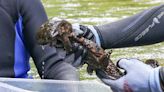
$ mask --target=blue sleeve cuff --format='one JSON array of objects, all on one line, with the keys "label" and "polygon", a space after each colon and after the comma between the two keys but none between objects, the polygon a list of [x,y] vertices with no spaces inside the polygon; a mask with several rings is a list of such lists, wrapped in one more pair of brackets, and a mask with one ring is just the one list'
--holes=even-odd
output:
[{"label": "blue sleeve cuff", "polygon": [[150,74],[149,79],[149,83],[151,91],[152,92],[163,92],[160,85],[159,72],[160,67],[155,68]]},{"label": "blue sleeve cuff", "polygon": [[100,39],[98,34],[94,27],[90,25],[87,27],[91,30],[95,37],[96,41],[96,43],[99,44],[97,45],[101,47]]}]

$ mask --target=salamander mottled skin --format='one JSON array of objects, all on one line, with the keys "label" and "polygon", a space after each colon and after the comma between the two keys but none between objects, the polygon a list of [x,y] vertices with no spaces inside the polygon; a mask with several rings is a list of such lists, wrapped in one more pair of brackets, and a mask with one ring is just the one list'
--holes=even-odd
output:
[{"label": "salamander mottled skin", "polygon": [[[50,20],[46,22],[46,23],[42,25],[38,33],[37,34],[37,39],[38,43],[42,45],[46,45],[48,44],[51,46],[58,47],[59,44],[57,43],[59,42],[63,44],[63,46],[67,52],[68,53],[72,52],[73,50],[72,42],[73,44],[74,42],[78,43],[82,46],[88,51],[87,56],[85,59],[85,63],[86,63],[90,66],[91,70],[101,69],[103,71],[107,74],[110,79],[117,79],[124,75],[112,61],[110,58],[111,52],[105,52],[105,50],[97,45],[96,43],[90,40],[83,38],[85,37],[80,37],[76,36],[76,35],[72,30],[72,25],[68,22],[64,20],[56,20],[50,19]],[[158,61],[151,59],[150,59],[145,62],[145,63],[153,67],[154,68],[159,66]],[[87,71],[88,73],[92,73],[92,71]],[[89,68],[88,70],[90,70]]]},{"label": "salamander mottled skin", "polygon": [[[37,34],[37,39],[39,44],[44,45],[49,44],[51,46],[55,46],[55,48],[58,44],[56,43],[59,42],[59,41],[63,43],[64,47],[67,52],[71,52],[73,50],[72,45],[73,42],[77,42],[78,43],[82,46],[87,49],[88,53],[87,52],[87,56],[85,60],[88,65],[92,67],[93,70],[100,69],[106,73],[106,74],[110,76],[107,76],[112,79],[116,79],[120,78],[123,74],[115,65],[112,61],[111,62],[110,55],[111,53],[104,52],[106,51],[100,47],[94,42],[90,40],[83,38],[85,37],[80,37],[76,36],[76,35],[72,30],[72,25],[68,22],[64,20],[54,20],[50,19],[49,21],[42,25],[38,33]],[[87,72],[91,72],[93,71],[89,71]]]},{"label": "salamander mottled skin", "polygon": [[149,59],[145,61],[145,63],[153,67],[154,68],[158,67],[159,65],[158,61],[153,59]]}]

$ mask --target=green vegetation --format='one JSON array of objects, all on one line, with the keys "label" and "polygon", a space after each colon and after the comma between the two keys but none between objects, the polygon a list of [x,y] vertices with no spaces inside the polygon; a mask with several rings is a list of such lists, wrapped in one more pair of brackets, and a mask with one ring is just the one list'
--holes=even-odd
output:
[{"label": "green vegetation", "polygon": [[123,16],[131,15],[144,9],[148,8],[148,7],[156,5],[157,4],[153,4],[149,3],[151,1],[149,0],[140,0],[140,2],[135,2],[132,0],[43,0],[44,6],[45,4],[46,10],[47,12],[49,17],[56,16],[56,17],[69,18],[80,18],[101,17],[119,17],[121,18]]},{"label": "green vegetation", "polygon": [[[134,14],[150,7],[155,6],[161,4],[159,3],[151,2],[154,0],[42,0],[49,18],[54,17],[64,18],[68,19],[72,22],[75,22],[85,24],[103,24],[117,20]],[[164,47],[164,43],[159,43],[161,44],[157,44],[148,46],[138,47],[124,48],[118,49],[114,49],[113,52],[112,56],[111,56],[113,61],[116,61],[121,58],[139,58],[140,60],[144,60],[152,58],[155,59],[159,60],[161,65],[164,65]],[[95,75],[91,76],[86,73],[86,66],[83,67],[79,69],[80,73],[80,76],[81,80],[91,80],[96,79],[96,76]],[[29,73],[32,75],[36,78],[38,78],[38,76],[36,73],[36,68],[35,70],[33,63],[32,66],[32,71]]]}]

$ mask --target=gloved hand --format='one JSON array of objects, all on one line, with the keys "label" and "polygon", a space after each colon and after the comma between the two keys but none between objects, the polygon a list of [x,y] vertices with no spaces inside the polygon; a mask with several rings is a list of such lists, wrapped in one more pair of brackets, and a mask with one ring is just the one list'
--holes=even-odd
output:
[{"label": "gloved hand", "polygon": [[73,30],[77,35],[78,36],[82,36],[87,39],[94,41],[100,46],[101,46],[100,41],[100,39],[96,29],[95,30],[94,26],[90,25],[86,26],[78,24],[72,24]]},{"label": "gloved hand", "polygon": [[74,49],[75,50],[71,53],[69,53],[66,55],[65,62],[66,62],[77,68],[82,67],[83,64],[85,64],[85,61],[81,59],[83,59],[85,57],[86,49],[85,49],[77,43],[74,43],[74,47],[73,45]]},{"label": "gloved hand", "polygon": [[58,53],[63,53],[61,54],[62,56],[64,61],[68,63],[77,68],[78,68],[84,64],[84,61],[81,59],[83,59],[85,55],[84,55],[86,52],[86,50],[81,46],[77,43],[73,43],[73,51],[68,53],[62,48],[64,48],[62,43],[60,42],[58,42],[58,46],[56,48],[58,51]]},{"label": "gloved hand", "polygon": [[162,92],[160,85],[159,72],[159,68],[161,67],[153,68],[151,66],[147,65],[140,61],[136,59],[121,59],[120,61],[119,59],[118,66],[121,68],[125,69],[126,73],[124,76],[116,80],[111,80],[106,78],[106,76],[101,70],[97,70],[96,73],[99,78],[106,84],[109,85],[114,92]]},{"label": "gloved hand", "polygon": [[[73,30],[78,37],[83,37],[87,39],[91,40],[95,42],[100,46],[100,42],[99,37],[97,32],[94,28],[94,27],[90,25],[91,26],[85,26],[78,24],[72,24]],[[75,54],[71,56],[74,57],[75,57],[75,61],[73,62],[72,63],[73,66],[77,67],[82,66],[85,62],[85,58],[87,51],[85,48],[77,43],[74,43],[73,46]],[[92,66],[88,66],[87,71],[92,72],[93,70],[94,69],[90,68]]]}]

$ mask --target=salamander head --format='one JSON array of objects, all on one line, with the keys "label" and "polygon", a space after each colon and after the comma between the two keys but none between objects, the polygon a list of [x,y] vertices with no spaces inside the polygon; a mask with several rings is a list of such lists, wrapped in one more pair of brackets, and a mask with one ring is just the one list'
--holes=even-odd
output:
[{"label": "salamander head", "polygon": [[38,44],[43,45],[52,44],[58,40],[59,36],[58,38],[59,33],[61,35],[62,28],[68,29],[67,26],[67,25],[71,27],[69,28],[72,28],[71,24],[68,22],[64,20],[60,19],[51,19],[49,20],[42,25],[41,26],[38,32],[37,31],[36,39],[38,43]]}]

